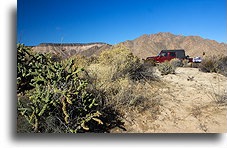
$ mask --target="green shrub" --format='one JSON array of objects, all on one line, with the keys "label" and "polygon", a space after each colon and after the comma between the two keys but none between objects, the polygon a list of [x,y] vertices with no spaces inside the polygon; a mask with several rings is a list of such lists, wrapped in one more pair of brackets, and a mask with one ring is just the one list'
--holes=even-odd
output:
[{"label": "green shrub", "polygon": [[18,52],[17,59],[17,80],[18,102],[18,111],[32,126],[34,132],[46,132],[46,123],[47,119],[53,118],[56,123],[55,124],[56,127],[60,127],[65,132],[87,132],[92,131],[96,127],[102,125],[103,123],[100,119],[102,115],[98,110],[98,105],[94,96],[85,90],[88,84],[86,80],[81,79],[78,75],[79,72],[83,71],[83,69],[78,69],[77,67],[73,67],[74,63],[73,60],[58,62],[51,61],[51,56],[38,53],[32,54],[30,53],[30,49],[23,46],[23,44],[18,44],[17,48]]},{"label": "green shrub", "polygon": [[163,75],[172,74],[176,73],[175,72],[176,67],[168,61],[164,61],[166,62],[161,63],[158,65],[158,69],[161,73]]}]

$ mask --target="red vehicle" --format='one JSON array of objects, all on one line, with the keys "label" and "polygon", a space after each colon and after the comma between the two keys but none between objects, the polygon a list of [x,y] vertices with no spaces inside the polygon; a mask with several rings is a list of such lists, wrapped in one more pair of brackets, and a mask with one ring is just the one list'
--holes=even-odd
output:
[{"label": "red vehicle", "polygon": [[153,59],[155,62],[160,63],[161,63],[165,61],[170,61],[172,59],[176,58],[182,60],[186,59],[190,61],[188,62],[192,62],[192,58],[189,58],[189,56],[185,56],[185,51],[183,50],[162,50],[159,54],[158,56],[148,57],[147,56],[147,60]]}]

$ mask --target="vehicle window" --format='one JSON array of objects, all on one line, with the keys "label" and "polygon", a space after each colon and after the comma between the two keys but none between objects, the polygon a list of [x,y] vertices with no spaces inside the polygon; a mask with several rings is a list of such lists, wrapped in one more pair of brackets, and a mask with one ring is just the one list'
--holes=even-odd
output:
[{"label": "vehicle window", "polygon": [[161,53],[161,57],[167,57],[167,53]]},{"label": "vehicle window", "polygon": [[176,57],[176,53],[174,52],[170,52],[170,57]]}]

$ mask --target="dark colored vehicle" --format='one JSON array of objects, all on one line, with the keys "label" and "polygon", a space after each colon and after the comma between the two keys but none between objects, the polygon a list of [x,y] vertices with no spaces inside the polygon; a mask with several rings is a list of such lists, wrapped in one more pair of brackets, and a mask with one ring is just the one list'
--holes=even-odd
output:
[{"label": "dark colored vehicle", "polygon": [[192,63],[192,58],[189,58],[189,56],[185,56],[185,50],[181,50],[181,49],[179,50],[162,50],[158,56],[148,57],[147,56],[147,60],[153,59],[155,62],[160,63],[161,63],[165,61],[170,61],[172,59],[176,58],[181,60],[188,59],[190,63],[191,61]]}]

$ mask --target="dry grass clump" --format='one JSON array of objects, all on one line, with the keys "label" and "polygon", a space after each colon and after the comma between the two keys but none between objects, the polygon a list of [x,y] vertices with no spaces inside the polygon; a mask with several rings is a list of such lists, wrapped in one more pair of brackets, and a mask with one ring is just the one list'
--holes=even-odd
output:
[{"label": "dry grass clump", "polygon": [[158,70],[161,72],[162,75],[172,74],[176,73],[175,72],[176,67],[172,64],[171,65],[170,61],[166,61],[162,63],[161,62],[158,66]]},{"label": "dry grass clump", "polygon": [[118,81],[114,82],[111,83],[111,86],[105,88],[105,89],[108,93],[109,97],[108,102],[107,100],[108,105],[114,105],[117,109],[122,111],[122,109],[125,110],[136,109],[140,111],[144,111],[149,108],[150,105],[149,105],[154,97],[154,94],[148,90],[150,89],[150,88],[142,83],[134,83],[130,80],[126,78]]},{"label": "dry grass clump", "polygon": [[[100,92],[105,92],[105,106],[111,107],[118,111],[121,115],[122,115],[123,119],[132,120],[137,117],[138,117],[143,114],[146,114],[152,121],[156,120],[161,111],[160,110],[162,104],[161,100],[157,99],[156,100],[156,95],[152,90],[148,83],[147,85],[143,83],[139,82],[134,82],[128,78],[123,78],[116,81],[112,82],[107,85],[103,86],[99,91]],[[149,112],[149,114],[146,113]],[[133,117],[130,116],[132,115]]]}]

